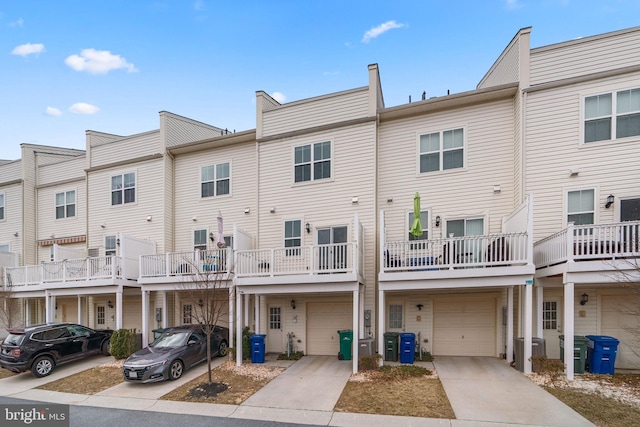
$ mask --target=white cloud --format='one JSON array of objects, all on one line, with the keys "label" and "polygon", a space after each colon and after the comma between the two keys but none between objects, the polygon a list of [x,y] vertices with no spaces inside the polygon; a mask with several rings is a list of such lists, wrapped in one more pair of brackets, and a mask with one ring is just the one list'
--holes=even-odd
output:
[{"label": "white cloud", "polygon": [[46,114],[50,116],[58,116],[62,115],[62,111],[57,108],[48,106],[46,109]]},{"label": "white cloud", "polygon": [[22,27],[24,22],[25,21],[21,18],[20,17],[17,21],[9,23],[9,27]]},{"label": "white cloud", "polygon": [[364,43],[368,43],[371,39],[375,38],[388,31],[397,28],[401,28],[405,26],[405,24],[398,24],[395,20],[391,20],[384,23],[367,31],[364,35],[362,41]]},{"label": "white cloud", "polygon": [[114,55],[109,51],[99,51],[91,48],[82,50],[80,55],[72,55],[66,58],[65,62],[68,66],[77,71],[86,71],[93,74],[104,74],[115,69],[125,69],[129,72],[136,72],[138,71],[133,64],[127,62],[127,60],[119,55]]},{"label": "white cloud", "polygon": [[202,0],[196,0],[194,3],[193,8],[194,6],[194,10],[199,11],[205,10],[206,6],[204,1]]},{"label": "white cloud", "polygon": [[83,114],[88,115],[97,113],[99,110],[99,108],[93,105],[85,103],[74,103],[69,109],[70,112],[77,114]]},{"label": "white cloud", "polygon": [[275,92],[270,96],[280,103],[282,103],[286,100],[286,96],[280,92]]},{"label": "white cloud", "polygon": [[520,4],[520,0],[505,0],[505,4],[507,8],[507,9],[512,10],[518,9],[522,7],[522,4]]},{"label": "white cloud", "polygon": [[20,45],[14,48],[12,52],[13,55],[17,55],[25,57],[32,54],[36,54],[36,55],[45,51],[44,44],[37,44],[25,43],[27,44]]}]

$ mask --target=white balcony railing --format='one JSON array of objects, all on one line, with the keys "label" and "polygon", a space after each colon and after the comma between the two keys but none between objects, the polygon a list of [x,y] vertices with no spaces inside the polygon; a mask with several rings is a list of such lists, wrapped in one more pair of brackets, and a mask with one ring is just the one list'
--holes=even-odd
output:
[{"label": "white balcony railing", "polygon": [[153,255],[140,255],[140,271],[141,277],[165,277],[180,276],[213,273],[223,273],[228,272],[231,262],[230,255],[232,251],[228,248],[221,248],[223,249],[202,250],[179,252],[170,252],[165,254]]},{"label": "white balcony railing", "polygon": [[477,236],[454,237],[438,239],[386,242],[383,249],[382,260],[382,272],[405,271],[423,271],[460,268],[477,268],[497,266],[524,265],[529,262],[528,239],[528,234],[524,232],[516,233],[497,234]]},{"label": "white balcony railing", "polygon": [[236,252],[236,277],[270,277],[286,275],[311,275],[337,273],[357,272],[358,260],[361,256],[358,250],[358,245],[354,243],[338,243],[334,244],[299,247],[277,248],[250,250],[240,250]]},{"label": "white balcony railing", "polygon": [[5,269],[5,287],[11,287],[15,290],[21,287],[39,285],[43,283],[70,282],[85,281],[103,279],[114,279],[122,277],[122,258],[117,256],[106,256],[104,257],[95,257],[42,263],[38,265],[34,265],[19,267],[9,267]]},{"label": "white balcony railing", "polygon": [[594,225],[575,225],[571,224],[565,229],[534,243],[534,262],[537,268],[545,267],[566,262],[602,259],[612,259],[640,256],[640,221],[629,221],[629,222]]}]

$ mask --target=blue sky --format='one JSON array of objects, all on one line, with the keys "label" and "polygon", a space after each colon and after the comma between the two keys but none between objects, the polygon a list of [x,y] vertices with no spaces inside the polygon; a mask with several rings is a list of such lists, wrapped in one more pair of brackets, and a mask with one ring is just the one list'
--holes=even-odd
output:
[{"label": "blue sky", "polygon": [[85,129],[126,136],[159,128],[158,112],[163,110],[231,130],[255,129],[255,90],[265,90],[283,103],[367,85],[367,64],[379,64],[386,107],[418,100],[424,90],[429,97],[472,90],[519,29],[532,26],[531,47],[536,47],[640,25],[640,3],[636,0],[521,0],[325,1],[292,0],[288,1],[138,0],[24,0],[18,1],[0,0],[0,159],[19,159],[21,142],[85,149]]}]

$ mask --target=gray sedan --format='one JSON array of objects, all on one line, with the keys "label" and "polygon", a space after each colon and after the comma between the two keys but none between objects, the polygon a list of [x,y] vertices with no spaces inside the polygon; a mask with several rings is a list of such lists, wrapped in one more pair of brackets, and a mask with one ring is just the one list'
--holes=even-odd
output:
[{"label": "gray sedan", "polygon": [[[155,382],[167,380],[175,380],[181,377],[184,371],[206,360],[206,336],[200,325],[187,325],[164,329],[156,339],[147,347],[137,351],[124,361],[123,372],[125,381],[143,383]],[[227,354],[229,333],[228,328],[216,326],[211,334],[211,355],[223,356]]]}]

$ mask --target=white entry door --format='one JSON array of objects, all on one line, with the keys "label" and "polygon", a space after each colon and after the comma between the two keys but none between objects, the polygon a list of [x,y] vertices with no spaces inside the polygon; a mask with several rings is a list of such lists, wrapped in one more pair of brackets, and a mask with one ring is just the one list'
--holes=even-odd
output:
[{"label": "white entry door", "polygon": [[283,340],[283,333],[282,328],[283,324],[282,313],[282,309],[280,305],[268,305],[268,329],[266,341],[266,352],[272,352],[281,353],[284,351]]}]

